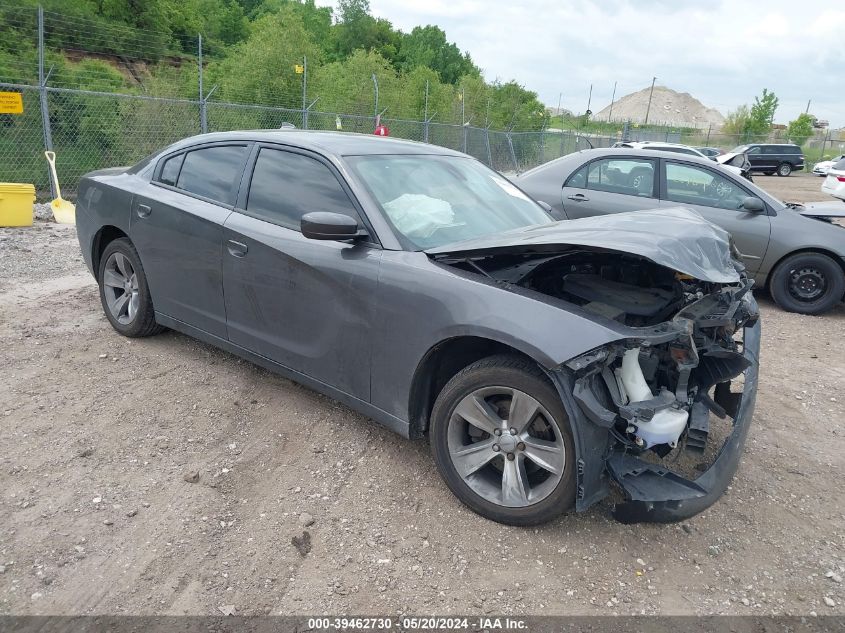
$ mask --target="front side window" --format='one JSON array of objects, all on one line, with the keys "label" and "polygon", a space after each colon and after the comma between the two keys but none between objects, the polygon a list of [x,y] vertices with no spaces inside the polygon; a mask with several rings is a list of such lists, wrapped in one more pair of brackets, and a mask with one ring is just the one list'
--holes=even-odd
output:
[{"label": "front side window", "polygon": [[185,156],[176,185],[180,189],[228,205],[234,204],[237,191],[236,186],[241,176],[243,164],[247,153],[247,146],[218,146],[204,148],[188,152]]},{"label": "front side window", "polygon": [[645,159],[622,159],[612,158],[596,160],[590,163],[587,175],[587,188],[591,190],[645,197],[651,197],[653,193],[654,178],[655,170],[653,161]]},{"label": "front side window", "polygon": [[306,213],[318,211],[340,213],[359,220],[358,215],[349,198],[335,176],[325,164],[311,157],[281,150],[262,148],[257,158],[251,181],[246,208],[251,215],[297,231],[301,228],[301,217]]},{"label": "front side window", "polygon": [[676,163],[667,161],[665,166],[666,176],[666,199],[681,204],[691,204],[726,209],[739,209],[744,199],[750,195],[736,183],[709,170],[690,165]]},{"label": "front side window", "polygon": [[415,247],[421,249],[433,248],[451,243],[529,226],[549,223],[552,219],[541,207],[505,178],[475,160],[456,156],[426,155],[367,155],[348,157],[348,161],[353,170],[366,187],[393,228]]}]

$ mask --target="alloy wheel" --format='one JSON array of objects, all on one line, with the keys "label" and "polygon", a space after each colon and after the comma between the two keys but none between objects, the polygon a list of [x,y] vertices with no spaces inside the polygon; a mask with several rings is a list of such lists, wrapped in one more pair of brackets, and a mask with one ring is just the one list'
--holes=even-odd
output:
[{"label": "alloy wheel", "polygon": [[463,398],[453,410],[449,422],[447,441],[450,458],[455,469],[466,485],[487,501],[509,507],[524,507],[540,502],[554,491],[563,476],[566,461],[564,442],[559,426],[547,409],[535,398],[522,391],[502,386],[492,386],[475,390]]},{"label": "alloy wheel", "polygon": [[137,275],[129,259],[123,254],[119,252],[114,252],[109,257],[105,265],[103,276],[103,283],[107,306],[113,318],[123,325],[128,325],[133,321],[138,311],[140,302],[139,287]]}]

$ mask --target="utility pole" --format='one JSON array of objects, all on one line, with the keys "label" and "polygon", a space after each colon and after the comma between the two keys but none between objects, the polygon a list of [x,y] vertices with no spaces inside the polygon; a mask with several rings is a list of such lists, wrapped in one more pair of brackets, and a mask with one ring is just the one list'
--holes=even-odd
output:
[{"label": "utility pole", "polygon": [[303,73],[302,96],[302,111],[303,109],[302,119],[303,129],[308,129],[308,121],[307,98],[307,56],[303,56]]},{"label": "utility pole", "polygon": [[461,94],[461,106],[462,128],[463,146],[462,151],[466,154],[467,148],[467,130],[465,118],[465,89],[462,85]]},{"label": "utility pole", "polygon": [[560,117],[561,121],[561,129],[563,126],[563,118],[561,110],[562,92],[559,94],[558,107],[557,105],[556,115]]},{"label": "utility pole", "polygon": [[811,102],[811,100],[808,100],[807,106],[805,110],[805,114],[808,114]]},{"label": "utility pole", "polygon": [[424,123],[424,142],[428,143],[429,133],[428,111],[429,91],[429,80],[426,80],[425,89],[424,111],[424,115],[423,119]]},{"label": "utility pole", "polygon": [[374,72],[372,75],[372,80],[374,84],[374,117],[378,119],[378,110],[379,92],[377,78]]},{"label": "utility pole", "polygon": [[594,85],[590,84],[588,100],[586,112],[587,119],[591,113],[590,108],[591,102],[591,98],[593,86]]},{"label": "utility pole", "polygon": [[[46,86],[49,73],[45,77],[44,68],[44,16],[42,7],[39,3],[37,14],[38,42],[38,70],[39,92],[39,102],[42,121],[42,129],[44,145],[45,150],[52,151],[53,147],[50,123],[47,90]],[[49,180],[52,197],[56,198],[56,186],[52,177],[52,173],[48,171],[50,174]]]},{"label": "utility pole", "polygon": [[649,97],[646,114],[644,124],[645,125],[647,124],[649,115],[653,92],[654,86],[657,77],[653,77]]},{"label": "utility pole", "polygon": [[607,121],[610,122],[612,118],[612,113],[613,107],[615,100],[615,94],[617,86],[617,82],[615,80],[614,84],[612,98],[610,108],[610,110]]}]

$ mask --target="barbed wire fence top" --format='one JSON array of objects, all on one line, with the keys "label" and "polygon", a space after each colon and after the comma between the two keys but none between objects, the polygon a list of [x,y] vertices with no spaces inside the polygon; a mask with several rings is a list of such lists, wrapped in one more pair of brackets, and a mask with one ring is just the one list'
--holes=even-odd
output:
[{"label": "barbed wire fence top", "polygon": [[[317,93],[309,92],[307,59],[292,59],[278,72],[295,73],[296,80],[285,87],[235,92],[222,85],[209,83],[203,38],[169,34],[117,25],[102,19],[59,13],[0,0],[0,19],[6,26],[7,40],[0,44],[0,90],[21,93],[23,114],[0,114],[0,181],[33,183],[41,201],[54,196],[43,151],[55,150],[63,196],[74,198],[80,176],[95,169],[131,164],[177,140],[200,133],[247,129],[277,129],[285,125],[314,130],[335,130],[372,134],[378,121],[388,126],[391,136],[439,145],[464,152],[503,173],[516,173],[589,146],[606,147],[621,139],[625,128],[628,140],[650,140],[729,149],[748,140],[718,133],[710,128],[647,127],[607,121],[600,127],[584,125],[585,129],[491,129],[490,123],[463,114],[468,102],[490,109],[489,99],[475,90],[462,90],[448,112],[429,112],[427,81],[417,95],[403,91],[380,101],[378,75],[344,83],[346,112],[332,111]],[[829,137],[820,143],[819,157],[823,152]]]}]

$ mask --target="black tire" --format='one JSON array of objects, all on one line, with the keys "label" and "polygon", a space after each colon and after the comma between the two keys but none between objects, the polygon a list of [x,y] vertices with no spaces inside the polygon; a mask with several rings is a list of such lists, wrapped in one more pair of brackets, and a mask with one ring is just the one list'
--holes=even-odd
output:
[{"label": "black tire", "polygon": [[764,175],[769,176],[773,176],[775,173],[775,171],[766,171],[765,173],[764,171]]},{"label": "black tire", "polygon": [[[573,438],[568,417],[557,393],[541,370],[533,362],[514,356],[500,355],[486,358],[469,365],[450,380],[436,399],[433,409],[429,434],[435,463],[446,484],[459,500],[476,513],[499,523],[520,526],[536,525],[550,521],[574,506],[576,487],[576,470]],[[564,464],[559,482],[548,495],[535,503],[521,507],[510,507],[489,501],[473,490],[464,480],[454,466],[448,444],[449,423],[455,409],[462,400],[476,390],[495,386],[502,386],[522,391],[538,401],[553,418],[563,444]]]},{"label": "black tire", "polygon": [[[105,314],[114,329],[123,336],[134,338],[151,336],[160,333],[164,328],[156,323],[152,301],[140,258],[134,246],[128,238],[120,238],[108,243],[101,256],[97,279],[99,284],[101,303]],[[106,285],[105,279],[107,268],[113,257],[123,256],[128,261],[135,275],[137,283],[137,308],[131,316],[122,317],[124,322],[114,315],[110,307],[108,293],[112,291],[111,287]]]},{"label": "black tire", "polygon": [[781,177],[788,177],[792,172],[793,168],[790,163],[784,162],[779,165],[776,174]]},{"label": "black tire", "polygon": [[837,262],[822,253],[805,252],[789,256],[778,265],[771,277],[769,286],[772,297],[779,306],[787,311],[813,315],[828,311],[840,301],[845,293],[845,274]]}]

